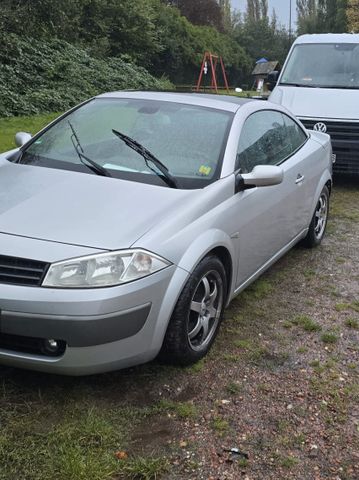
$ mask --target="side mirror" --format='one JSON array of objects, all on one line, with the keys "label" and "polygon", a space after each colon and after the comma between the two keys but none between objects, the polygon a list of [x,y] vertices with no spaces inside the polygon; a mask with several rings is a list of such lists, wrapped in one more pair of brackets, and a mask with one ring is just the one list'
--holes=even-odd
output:
[{"label": "side mirror", "polygon": [[31,141],[32,136],[31,134],[24,132],[17,132],[15,136],[15,143],[17,147],[21,147],[26,144],[30,139]]},{"label": "side mirror", "polygon": [[272,91],[275,87],[277,83],[279,76],[279,71],[272,71],[272,72],[268,74],[267,83],[269,92],[270,91]]},{"label": "side mirror", "polygon": [[271,186],[276,185],[282,183],[284,174],[283,169],[278,166],[264,165],[256,165],[251,173],[243,174],[240,175],[241,178],[242,188],[255,187]]}]

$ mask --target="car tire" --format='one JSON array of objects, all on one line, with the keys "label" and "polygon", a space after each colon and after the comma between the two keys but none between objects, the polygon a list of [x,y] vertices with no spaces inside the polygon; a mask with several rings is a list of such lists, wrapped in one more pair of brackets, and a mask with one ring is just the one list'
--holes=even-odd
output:
[{"label": "car tire", "polygon": [[329,208],[329,191],[326,185],[322,191],[318,200],[309,228],[308,232],[306,236],[302,242],[303,246],[310,248],[314,248],[320,244],[324,236],[326,228],[328,218]]},{"label": "car tire", "polygon": [[219,330],[226,301],[227,287],[226,273],[223,264],[216,256],[211,255],[204,258],[194,269],[180,295],[170,320],[159,357],[163,361],[167,363],[184,366],[193,364],[203,358],[209,351]]}]

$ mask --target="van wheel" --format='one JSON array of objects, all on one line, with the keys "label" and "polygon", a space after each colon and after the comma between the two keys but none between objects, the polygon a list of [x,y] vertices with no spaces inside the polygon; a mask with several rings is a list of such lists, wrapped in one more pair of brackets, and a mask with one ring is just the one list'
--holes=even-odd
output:
[{"label": "van wheel", "polygon": [[325,186],[322,191],[318,200],[315,211],[312,218],[307,235],[303,240],[302,243],[305,247],[310,248],[314,248],[320,244],[324,236],[326,228],[328,218],[329,208],[329,189]]},{"label": "van wheel", "polygon": [[193,364],[205,356],[211,347],[219,329],[225,304],[227,285],[226,273],[222,263],[217,257],[211,255],[203,259],[195,268],[187,282],[178,300],[167,329],[159,358],[171,364],[184,365]]}]

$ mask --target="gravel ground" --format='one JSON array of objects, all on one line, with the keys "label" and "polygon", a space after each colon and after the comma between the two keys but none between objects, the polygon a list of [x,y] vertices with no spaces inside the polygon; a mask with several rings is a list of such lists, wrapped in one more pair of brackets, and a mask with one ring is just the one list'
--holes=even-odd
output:
[{"label": "gravel ground", "polygon": [[[345,184],[339,181],[332,196],[331,216],[326,237],[319,249],[307,250],[299,247],[292,250],[251,287],[234,300],[226,311],[224,324],[214,347],[206,360],[188,369],[164,367],[155,363],[129,370],[83,379],[68,379],[5,368],[0,369],[4,397],[0,403],[0,426],[6,415],[8,427],[20,410],[24,416],[42,412],[41,427],[53,432],[55,423],[61,422],[57,412],[60,401],[62,408],[90,408],[112,417],[111,425],[114,430],[122,428],[125,433],[113,448],[124,452],[117,471],[101,475],[53,475],[41,470],[45,464],[40,462],[32,474],[21,471],[21,465],[14,467],[15,457],[2,453],[0,432],[0,462],[5,480],[17,478],[8,472],[21,473],[24,480],[57,478],[80,479],[110,478],[182,480],[279,480],[359,480],[359,183]],[[15,456],[32,447],[27,439],[20,442],[11,437]],[[146,466],[131,471],[125,468],[128,459],[144,459]],[[113,412],[125,409],[130,422],[113,418]],[[149,473],[148,459],[156,459],[160,462]],[[91,452],[87,447],[81,458],[84,463]],[[238,449],[238,453],[228,452],[233,448]]]}]

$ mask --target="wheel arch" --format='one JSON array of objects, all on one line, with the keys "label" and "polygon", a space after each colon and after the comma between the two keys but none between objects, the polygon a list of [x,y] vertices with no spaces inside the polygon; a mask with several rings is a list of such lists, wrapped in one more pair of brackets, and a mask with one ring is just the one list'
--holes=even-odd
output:
[{"label": "wheel arch", "polygon": [[214,255],[218,257],[224,266],[227,276],[227,281],[226,304],[227,306],[233,287],[233,281],[235,277],[235,265],[234,260],[236,257],[236,247],[229,235],[222,231],[217,229],[211,229],[198,237],[190,246],[182,257],[178,265],[180,267],[191,273],[198,263],[207,256]]},{"label": "wheel arch", "polygon": [[225,303],[227,306],[230,296],[231,288],[233,277],[233,263],[231,255],[229,251],[226,247],[222,246],[218,246],[209,251],[206,256],[212,255],[216,256],[220,260],[224,267],[226,273],[227,281],[226,301]]},{"label": "wheel arch", "polygon": [[308,224],[309,226],[316,206],[321,193],[324,187],[327,186],[329,190],[329,194],[331,192],[332,184],[332,179],[330,174],[328,170],[326,170],[323,174],[318,184],[315,194],[313,198],[312,205],[310,212],[310,217],[308,220]]},{"label": "wheel arch", "polygon": [[333,183],[331,179],[327,181],[325,185],[327,186],[329,193],[330,196],[332,192],[332,185]]}]

